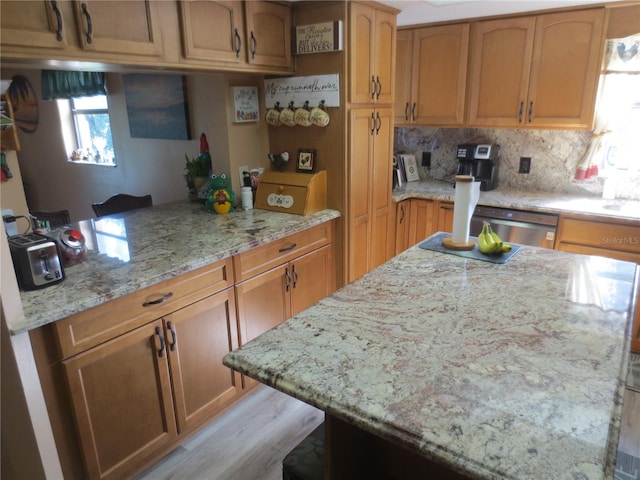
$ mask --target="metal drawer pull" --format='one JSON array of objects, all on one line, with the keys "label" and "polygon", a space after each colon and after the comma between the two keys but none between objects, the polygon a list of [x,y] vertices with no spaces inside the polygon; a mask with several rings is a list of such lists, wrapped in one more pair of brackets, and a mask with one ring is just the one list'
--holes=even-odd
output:
[{"label": "metal drawer pull", "polygon": [[292,265],[293,279],[293,288],[297,288],[296,287],[298,279],[298,274],[296,268],[295,270],[295,265]]},{"label": "metal drawer pull", "polygon": [[87,29],[86,40],[88,44],[92,44],[92,20],[88,10],[86,3],[82,3],[81,6],[82,11],[85,16],[87,23]]},{"label": "metal drawer pull", "polygon": [[405,116],[405,121],[407,121],[409,120],[408,113],[409,106],[409,102],[406,102],[405,107],[405,111],[404,118]]},{"label": "metal drawer pull", "polygon": [[378,135],[381,127],[382,125],[382,120],[379,114],[379,112],[376,112],[376,124],[375,131],[376,135]]},{"label": "metal drawer pull", "polygon": [[529,107],[528,118],[528,122],[530,123],[532,122],[533,108],[533,103],[531,100]]},{"label": "metal drawer pull", "polygon": [[521,123],[522,121],[522,117],[524,105],[524,102],[521,101],[519,106],[518,113],[518,122]]},{"label": "metal drawer pull", "polygon": [[289,272],[288,268],[285,268],[285,290],[287,293],[290,289],[291,285],[291,276]]},{"label": "metal drawer pull", "polygon": [[168,293],[162,297],[156,300],[144,302],[141,306],[145,307],[162,303],[174,295],[170,292]]},{"label": "metal drawer pull", "polygon": [[159,357],[163,357],[164,356],[165,344],[164,335],[163,337],[162,332],[159,326],[155,327],[155,332],[158,337],[159,337],[160,341],[160,348],[157,353]]},{"label": "metal drawer pull", "polygon": [[62,28],[63,30],[62,19],[61,14],[57,5],[57,1],[53,0],[51,2],[51,4],[53,9],[56,16],[57,25],[56,36],[56,40],[58,41],[62,41]]},{"label": "metal drawer pull", "polygon": [[375,78],[372,74],[371,79],[371,87],[372,85],[371,92],[371,98],[372,100],[375,99],[376,91],[377,87],[375,79]]},{"label": "metal drawer pull", "polygon": [[254,33],[255,32],[251,31],[251,51],[252,59],[255,59],[255,57],[257,50],[257,41],[254,35]]},{"label": "metal drawer pull", "polygon": [[177,341],[177,337],[176,332],[173,325],[171,321],[167,321],[167,326],[171,333],[172,338],[172,342],[169,347],[170,351],[175,351]]},{"label": "metal drawer pull", "polygon": [[376,76],[376,82],[377,86],[376,91],[376,100],[379,99],[382,88],[379,76]]},{"label": "metal drawer pull", "polygon": [[279,249],[279,253],[282,253],[290,251],[294,249],[297,245],[298,244],[294,243],[290,245],[291,246],[281,248]]},{"label": "metal drawer pull", "polygon": [[416,119],[416,113],[415,115],[416,109],[416,102],[414,102],[412,108],[412,121],[415,121]]},{"label": "metal drawer pull", "polygon": [[237,28],[235,28],[236,51],[236,57],[239,58],[242,45],[242,41]]}]

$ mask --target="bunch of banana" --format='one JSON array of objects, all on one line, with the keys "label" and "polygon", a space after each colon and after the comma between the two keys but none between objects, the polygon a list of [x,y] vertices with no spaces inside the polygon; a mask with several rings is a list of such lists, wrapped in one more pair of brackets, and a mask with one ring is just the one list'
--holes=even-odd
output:
[{"label": "bunch of banana", "polygon": [[484,221],[482,230],[478,237],[478,245],[481,253],[488,254],[494,254],[507,252],[511,251],[511,246],[503,243],[499,236],[492,230],[490,223]]}]

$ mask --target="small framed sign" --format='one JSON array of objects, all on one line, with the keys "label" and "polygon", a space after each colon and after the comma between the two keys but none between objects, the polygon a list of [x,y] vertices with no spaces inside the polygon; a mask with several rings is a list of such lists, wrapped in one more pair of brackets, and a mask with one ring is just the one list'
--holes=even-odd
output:
[{"label": "small framed sign", "polygon": [[323,53],[343,50],[342,27],[342,21],[334,21],[315,24],[296,26],[295,33],[295,54],[304,54]]},{"label": "small framed sign", "polygon": [[298,149],[298,156],[296,168],[296,172],[310,173],[315,173],[316,154],[316,150]]},{"label": "small framed sign", "polygon": [[234,109],[234,122],[246,122],[257,121],[259,116],[258,89],[257,87],[233,87]]}]

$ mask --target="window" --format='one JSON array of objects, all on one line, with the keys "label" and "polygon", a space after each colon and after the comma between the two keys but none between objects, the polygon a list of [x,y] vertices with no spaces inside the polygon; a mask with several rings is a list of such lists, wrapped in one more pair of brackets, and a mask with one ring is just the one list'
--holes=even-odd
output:
[{"label": "window", "polygon": [[108,109],[107,95],[97,95],[89,97],[74,97],[68,100],[69,105],[75,131],[75,143],[76,147],[71,155],[71,160],[77,162],[107,165],[115,165],[115,158]]}]

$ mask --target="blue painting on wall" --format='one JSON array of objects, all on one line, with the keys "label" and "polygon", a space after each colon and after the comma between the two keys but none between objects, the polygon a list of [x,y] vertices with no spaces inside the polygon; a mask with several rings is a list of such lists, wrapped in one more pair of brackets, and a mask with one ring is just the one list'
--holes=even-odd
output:
[{"label": "blue painting on wall", "polygon": [[186,86],[186,78],[181,75],[132,74],[123,75],[124,90],[131,138],[138,138],[187,140],[191,138]]}]

